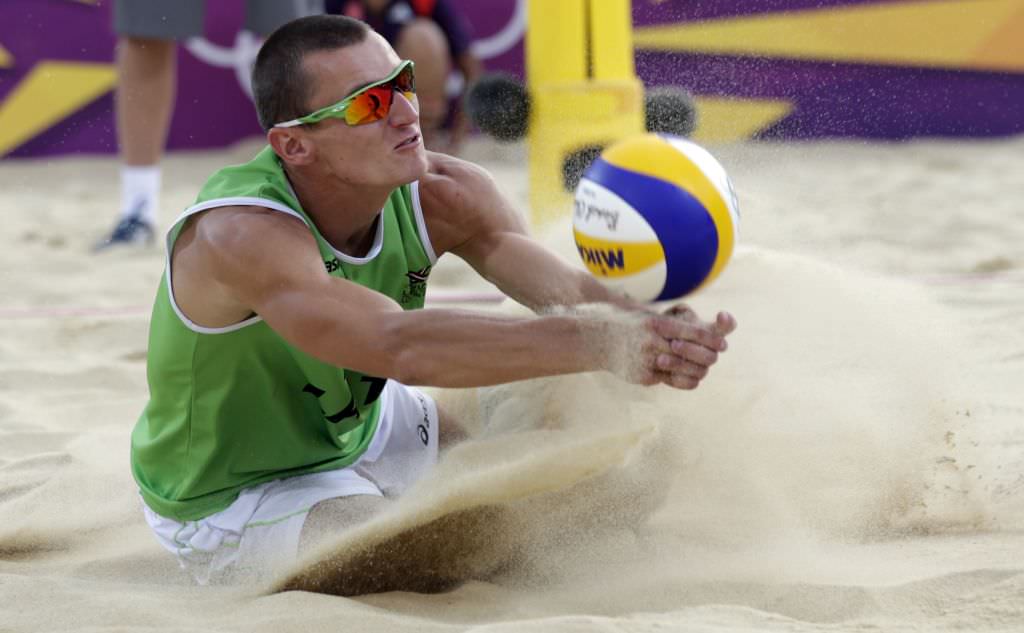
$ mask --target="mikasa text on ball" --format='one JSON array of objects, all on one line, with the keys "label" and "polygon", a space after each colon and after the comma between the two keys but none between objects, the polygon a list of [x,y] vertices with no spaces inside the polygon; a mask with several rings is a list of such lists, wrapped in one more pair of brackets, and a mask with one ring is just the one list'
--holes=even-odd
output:
[{"label": "mikasa text on ball", "polygon": [[628,138],[610,146],[587,169],[576,190],[573,224],[576,246],[585,265],[598,280],[638,301],[662,301],[682,297],[711,282],[724,269],[732,254],[738,233],[739,211],[733,188],[724,168],[707,150],[685,139],[666,135],[646,134]]}]

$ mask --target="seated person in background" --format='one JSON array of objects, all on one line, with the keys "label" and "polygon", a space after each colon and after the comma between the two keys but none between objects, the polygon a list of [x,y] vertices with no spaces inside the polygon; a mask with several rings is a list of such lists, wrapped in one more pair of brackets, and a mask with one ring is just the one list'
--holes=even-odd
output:
[{"label": "seated person in background", "polygon": [[[472,52],[470,27],[464,17],[445,0],[326,0],[326,12],[346,15],[366,22],[392,45],[400,57],[413,60],[416,66],[417,93],[420,105],[420,117],[424,142],[428,149],[452,154],[457,153],[468,129],[468,121],[459,106],[463,93],[481,73],[481,64]],[[453,68],[461,73],[463,80],[456,94],[449,94],[449,79]]]}]

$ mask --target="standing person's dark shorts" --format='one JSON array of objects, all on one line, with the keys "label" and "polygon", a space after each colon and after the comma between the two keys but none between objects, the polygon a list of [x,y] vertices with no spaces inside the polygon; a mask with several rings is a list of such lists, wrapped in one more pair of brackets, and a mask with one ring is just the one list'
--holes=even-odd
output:
[{"label": "standing person's dark shorts", "polygon": [[[177,40],[203,35],[206,4],[205,0],[115,0],[113,14],[114,30],[119,35],[166,40]],[[262,35],[268,35],[281,25],[296,18],[322,12],[323,0],[246,0],[244,29]]]}]

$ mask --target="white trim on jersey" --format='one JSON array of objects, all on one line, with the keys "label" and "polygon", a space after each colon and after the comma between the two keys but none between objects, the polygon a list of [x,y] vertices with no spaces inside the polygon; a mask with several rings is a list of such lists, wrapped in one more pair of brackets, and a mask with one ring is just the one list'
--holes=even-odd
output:
[{"label": "white trim on jersey", "polygon": [[[229,197],[209,200],[188,208],[175,220],[166,236],[166,279],[169,301],[175,313],[184,325],[193,331],[205,334],[220,334],[232,332],[262,321],[262,317],[256,315],[240,322],[224,327],[212,328],[198,325],[186,316],[178,304],[174,295],[171,269],[172,233],[179,224],[194,214],[214,208],[229,206],[259,206],[283,213],[297,218],[312,230],[316,230],[303,215],[280,203],[263,198],[251,197]],[[378,256],[382,250],[384,239],[384,218],[382,209],[377,218],[377,228],[373,245],[365,257],[356,257],[344,253],[325,240],[336,257],[340,260],[353,265],[365,265]],[[410,185],[411,196],[421,244],[432,266],[436,263],[437,259],[428,236],[419,197],[418,181]],[[294,197],[294,192],[288,182],[289,189]]]},{"label": "white trim on jersey", "polygon": [[232,332],[262,321],[262,317],[255,315],[235,324],[223,327],[214,328],[202,326],[195,323],[185,315],[178,304],[174,295],[172,279],[171,256],[173,243],[171,237],[175,229],[185,220],[194,214],[214,208],[228,206],[260,206],[291,215],[308,224],[301,215],[286,206],[267,199],[252,197],[231,197],[214,199],[189,207],[175,220],[166,236],[166,281],[169,301],[175,313],[184,325],[192,331],[205,334],[222,334]]},{"label": "white trim on jersey", "polygon": [[[355,265],[363,265],[373,260],[381,252],[383,245],[384,234],[383,207],[378,215],[378,225],[373,244],[370,250],[366,256],[362,258],[348,255],[339,250],[324,238],[325,243],[327,243],[336,257],[347,263]],[[298,201],[298,197],[293,188],[289,179],[286,178],[286,183],[291,194],[294,199]]]},{"label": "white trim on jersey", "polygon": [[432,266],[437,263],[437,257],[429,237],[425,221],[419,193],[419,181],[414,181],[410,186],[410,190],[414,213],[421,243],[428,258]]}]

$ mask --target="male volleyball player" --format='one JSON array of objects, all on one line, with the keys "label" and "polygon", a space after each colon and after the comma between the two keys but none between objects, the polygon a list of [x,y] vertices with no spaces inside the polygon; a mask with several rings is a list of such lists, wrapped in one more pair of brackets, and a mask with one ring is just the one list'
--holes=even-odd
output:
[{"label": "male volleyball player", "polygon": [[271,35],[261,49],[253,73],[256,108],[270,144],[250,162],[216,172],[168,234],[168,262],[152,314],[148,363],[150,399],[132,434],[132,469],[144,500],[146,519],[162,542],[200,582],[268,571],[294,558],[299,548],[358,519],[406,488],[436,462],[439,442],[459,437],[458,426],[425,394],[409,385],[470,387],[573,372],[610,370],[633,382],[695,388],[723,349],[736,321],[726,312],[707,324],[686,311],[685,317],[618,310],[618,319],[555,313],[524,318],[450,309],[422,309],[427,278],[438,257],[453,252],[515,300],[536,309],[594,302],[626,305],[587,274],[571,267],[527,237],[521,218],[481,167],[424,149],[419,128],[413,64],[400,59],[383,38],[358,21],[340,16],[314,16],[290,22]]}]

